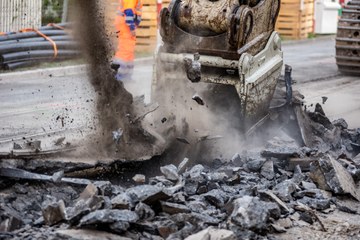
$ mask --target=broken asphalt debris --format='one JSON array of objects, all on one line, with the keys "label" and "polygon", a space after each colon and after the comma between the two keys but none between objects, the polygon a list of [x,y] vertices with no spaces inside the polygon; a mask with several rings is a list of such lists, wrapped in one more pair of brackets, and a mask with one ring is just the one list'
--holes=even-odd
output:
[{"label": "broken asphalt debris", "polygon": [[[296,228],[310,227],[326,234],[331,234],[331,221],[325,220],[335,213],[360,214],[360,193],[358,188],[360,165],[360,154],[353,144],[360,145],[360,129],[348,129],[345,120],[330,122],[318,107],[310,116],[309,126],[316,134],[317,145],[310,146],[298,146],[296,142],[288,137],[277,137],[268,141],[262,151],[249,150],[235,154],[231,159],[214,160],[210,165],[194,164],[190,158],[185,158],[179,165],[171,164],[161,166],[158,170],[159,175],[154,177],[140,174],[133,169],[129,180],[109,182],[67,177],[68,171],[49,170],[44,175],[41,168],[26,169],[30,166],[19,164],[12,166],[7,162],[0,163],[0,196],[0,239],[27,239],[31,238],[44,239],[94,239],[98,236],[114,239],[266,239],[284,234]],[[105,180],[107,175],[100,175]]]}]

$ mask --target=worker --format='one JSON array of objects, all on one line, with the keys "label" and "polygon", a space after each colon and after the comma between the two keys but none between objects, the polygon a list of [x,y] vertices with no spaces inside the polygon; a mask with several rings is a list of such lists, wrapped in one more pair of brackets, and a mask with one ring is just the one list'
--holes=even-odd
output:
[{"label": "worker", "polygon": [[130,80],[133,72],[134,64],[134,55],[136,40],[136,35],[135,30],[139,25],[141,21],[142,8],[142,4],[141,0],[119,0],[119,6],[117,10],[117,15],[115,19],[115,26],[118,36],[118,40],[117,49],[115,55],[113,59],[112,67],[117,70],[116,75],[116,80],[121,81]]}]

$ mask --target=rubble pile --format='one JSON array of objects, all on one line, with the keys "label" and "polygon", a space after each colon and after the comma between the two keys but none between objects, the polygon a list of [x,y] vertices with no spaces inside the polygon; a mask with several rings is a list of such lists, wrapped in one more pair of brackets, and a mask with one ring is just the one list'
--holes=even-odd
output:
[{"label": "rubble pile", "polygon": [[161,175],[149,178],[140,174],[134,174],[131,187],[113,184],[109,181],[91,181],[86,185],[65,184],[64,182],[28,182],[24,180],[15,183],[10,179],[0,180],[3,189],[0,193],[0,239],[189,239],[216,239],[220,240],[241,239],[274,239],[274,234],[284,233],[295,227],[304,227],[311,226],[319,231],[328,232],[327,225],[323,223],[324,217],[335,211],[339,211],[353,214],[360,214],[359,208],[360,194],[357,184],[360,178],[360,129],[348,129],[345,120],[329,121],[318,106],[314,112],[309,114],[311,130],[316,132],[316,141],[312,147],[299,147],[293,139],[276,137],[270,140],[261,151],[245,151],[235,154],[232,159],[216,159],[207,165],[193,164],[186,158],[177,166],[171,164],[160,167]]}]

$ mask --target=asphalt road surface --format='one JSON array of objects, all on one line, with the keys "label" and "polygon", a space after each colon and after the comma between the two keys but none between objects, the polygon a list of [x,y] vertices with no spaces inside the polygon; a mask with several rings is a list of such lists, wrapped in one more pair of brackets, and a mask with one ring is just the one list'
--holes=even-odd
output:
[{"label": "asphalt road surface", "polygon": [[[53,70],[18,73],[16,75],[0,74],[0,140],[21,139],[24,135],[41,134],[48,134],[54,131],[72,132],[75,128],[78,134],[83,134],[87,131],[91,132],[96,125],[94,118],[94,93],[85,72],[68,71],[65,67],[63,71]],[[310,105],[317,102],[322,102],[322,97],[327,96],[328,100],[323,106],[325,111],[332,120],[342,117],[349,123],[350,127],[360,127],[360,107],[359,103],[360,97],[360,81],[359,77],[342,76],[337,70],[334,58],[335,50],[335,42],[333,36],[312,40],[288,43],[283,45],[285,63],[291,65],[293,69],[293,77],[296,82],[294,88],[300,90],[305,97],[306,104]],[[152,62],[148,61],[136,64],[133,81],[125,83],[126,88],[135,95],[145,94],[145,101],[150,102],[150,93],[152,73]]]}]

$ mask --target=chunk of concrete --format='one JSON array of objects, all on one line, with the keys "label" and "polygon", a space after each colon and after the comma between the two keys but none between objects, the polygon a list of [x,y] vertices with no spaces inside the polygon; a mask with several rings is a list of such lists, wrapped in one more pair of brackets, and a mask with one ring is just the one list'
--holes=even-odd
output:
[{"label": "chunk of concrete", "polygon": [[189,213],[191,212],[189,208],[186,205],[174,203],[167,202],[163,202],[162,200],[161,205],[162,211],[171,215],[179,213]]},{"label": "chunk of concrete", "polygon": [[274,194],[270,191],[259,191],[260,199],[263,200],[269,200],[274,202],[277,203],[281,210],[281,212],[285,214],[290,213],[290,210],[285,203]]},{"label": "chunk of concrete", "polygon": [[61,239],[82,240],[96,240],[100,239],[115,240],[131,240],[130,238],[124,237],[117,235],[101,231],[93,230],[89,230],[81,229],[77,230],[73,229],[69,229],[65,230],[60,230],[56,231],[56,236],[60,238]]},{"label": "chunk of concrete", "polygon": [[15,230],[20,229],[22,227],[23,223],[21,219],[14,216],[11,216],[0,222],[0,232],[4,233],[7,232],[11,232]]},{"label": "chunk of concrete", "polygon": [[104,200],[103,196],[99,196],[95,195],[87,199],[79,199],[73,207],[70,207],[66,209],[67,218],[68,222],[72,225],[76,225],[80,220],[81,218],[92,211],[94,211],[103,207],[105,201]]},{"label": "chunk of concrete", "polygon": [[85,226],[90,225],[112,223],[119,222],[128,222],[133,223],[139,220],[139,218],[137,214],[136,213],[129,210],[106,209],[105,209],[101,209],[103,210],[97,210],[88,214],[82,218],[80,222],[80,226]]},{"label": "chunk of concrete", "polygon": [[111,200],[112,208],[115,209],[128,209],[134,205],[132,200],[130,196],[126,193],[124,192],[122,193],[121,193],[112,199]]},{"label": "chunk of concrete", "polygon": [[231,221],[243,229],[249,229],[257,232],[262,231],[266,229],[268,225],[267,224],[270,218],[270,216],[274,218],[280,218],[280,210],[278,206],[274,203],[261,201],[258,197],[245,196],[237,199],[233,202],[234,206],[233,211],[231,215]]},{"label": "chunk of concrete", "polygon": [[217,229],[213,227],[209,227],[209,228],[203,230],[199,232],[189,236],[184,240],[235,240],[237,239],[235,234],[232,231],[224,229]]},{"label": "chunk of concrete", "polygon": [[304,190],[306,190],[317,189],[316,185],[313,183],[308,182],[304,181],[302,181],[301,184]]},{"label": "chunk of concrete", "polygon": [[266,149],[261,152],[261,156],[265,157],[267,158],[272,157],[280,159],[287,159],[291,157],[299,157],[301,154],[299,148],[300,147],[296,144],[295,140],[288,138],[282,138],[276,137],[272,139],[271,139],[266,146]]},{"label": "chunk of concrete", "polygon": [[95,195],[98,195],[99,192],[97,187],[93,184],[91,183],[90,185],[89,183],[80,195],[79,199],[86,199],[90,198]]},{"label": "chunk of concrete", "polygon": [[214,189],[202,195],[210,204],[218,208],[222,208],[228,199],[229,198],[227,194],[223,191],[218,189]]},{"label": "chunk of concrete", "polygon": [[293,181],[289,180],[286,180],[276,185],[273,190],[274,194],[282,200],[282,201],[287,202],[291,201],[292,199],[292,194],[296,191],[298,187],[297,186]]},{"label": "chunk of concrete", "polygon": [[137,186],[127,189],[126,192],[132,199],[133,201],[138,202],[143,202],[149,205],[150,205],[158,201],[163,201],[168,199],[171,197],[166,193],[165,193],[163,188],[157,186],[149,185],[139,185],[141,186]]},{"label": "chunk of concrete", "polygon": [[262,176],[269,180],[272,180],[275,176],[274,165],[272,160],[267,160],[263,165],[261,168],[260,173]]},{"label": "chunk of concrete", "polygon": [[360,201],[360,193],[352,177],[342,165],[330,156],[329,155],[328,159],[323,158],[318,161],[314,162],[311,166],[311,170],[310,177],[313,181],[317,183],[318,187],[324,190],[329,190],[336,194],[349,194],[359,201]]},{"label": "chunk of concrete", "polygon": [[168,165],[160,167],[160,170],[164,176],[168,179],[173,181],[177,181],[179,179],[178,170],[176,166],[172,164]]},{"label": "chunk of concrete", "polygon": [[155,217],[155,213],[151,208],[151,207],[144,203],[141,202],[137,204],[135,208],[135,211],[138,215],[140,219],[147,220],[151,220]]},{"label": "chunk of concrete", "polygon": [[47,203],[47,202],[44,203],[44,207],[42,209],[42,213],[45,223],[50,226],[55,224],[65,219],[66,218],[65,205],[63,200],[61,200],[57,202],[51,202]]}]

